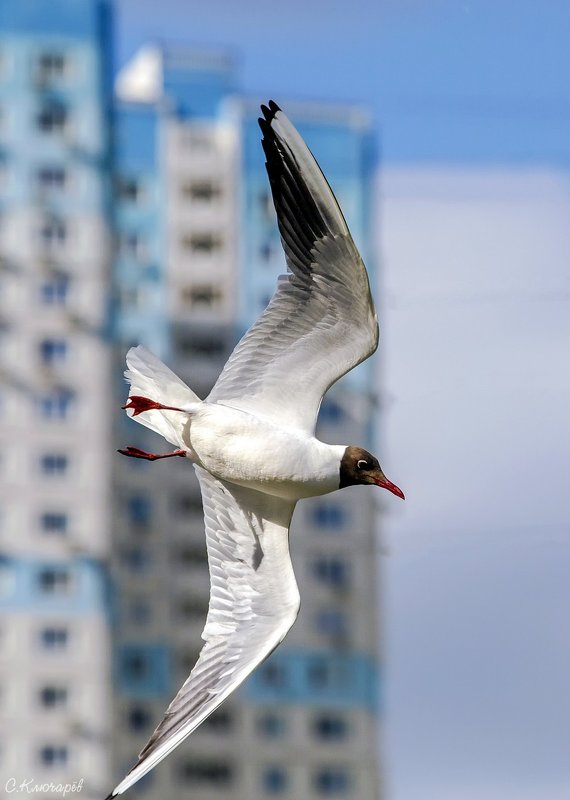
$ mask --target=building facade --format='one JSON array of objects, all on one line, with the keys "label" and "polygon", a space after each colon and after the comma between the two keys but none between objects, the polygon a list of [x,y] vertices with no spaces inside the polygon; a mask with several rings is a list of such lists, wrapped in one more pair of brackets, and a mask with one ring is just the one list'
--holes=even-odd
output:
[{"label": "building facade", "polygon": [[[115,270],[116,375],[121,372],[127,347],[141,342],[162,357],[202,398],[208,394],[236,341],[266,306],[284,264],[257,127],[258,104],[236,94],[234,65],[224,53],[153,48],[144,48],[118,76],[119,107],[117,115],[118,257]],[[169,758],[131,790],[134,797],[174,798],[188,790],[196,800],[231,795],[241,798],[288,797],[341,797],[368,800],[378,799],[378,667],[374,497],[356,487],[338,495],[299,504],[292,527],[292,553],[302,597],[302,611],[291,633],[273,656]],[[209,592],[200,492],[190,464],[168,461],[151,464],[118,457],[114,464],[114,518],[116,522],[113,574],[117,588],[114,745],[117,777],[127,770],[198,657]],[[316,154],[340,201],[356,240],[373,274],[369,223],[373,162],[370,121],[362,109],[284,102],[284,107]],[[326,440],[372,445],[374,401],[371,363],[366,363],[332,389],[320,412],[319,435]],[[165,445],[152,433],[119,414],[116,424],[117,446],[132,445],[161,451]],[[117,404],[127,395],[124,383],[117,386]]]},{"label": "building facade", "polygon": [[108,178],[111,94],[110,9],[103,0],[54,0],[48,4],[0,0],[0,326],[1,412],[0,635],[1,788],[11,789],[6,781],[32,780],[36,784],[83,781],[83,797],[99,798],[109,781],[110,652],[105,561],[111,544],[109,507],[110,367],[107,327],[110,263],[111,197]]},{"label": "building facade", "polygon": [[[124,359],[129,346],[142,343],[169,364],[202,397],[207,396],[235,343],[266,305],[284,265],[257,126],[258,104],[238,94],[235,62],[225,51],[144,47],[118,75],[116,99],[112,92],[111,3],[106,0],[0,0],[0,487],[0,720],[5,734],[0,742],[1,782],[82,783],[82,798],[100,798],[127,771],[197,659],[208,603],[209,583],[200,492],[191,465],[180,461],[152,464],[119,457],[113,450],[128,443],[154,451],[164,446],[157,436],[129,420],[118,408],[125,398]],[[339,495],[299,504],[292,527],[292,551],[303,603],[298,622],[276,654],[183,745],[129,793],[132,797],[174,798],[189,791],[196,800],[233,795],[240,798],[332,796],[368,800],[378,798],[378,669],[374,499],[355,487]],[[370,272],[374,272],[369,224],[373,162],[370,121],[360,108],[282,102],[316,154],[338,196]],[[332,389],[320,412],[319,433],[325,440],[371,445],[373,436],[372,364],[366,363]]]}]

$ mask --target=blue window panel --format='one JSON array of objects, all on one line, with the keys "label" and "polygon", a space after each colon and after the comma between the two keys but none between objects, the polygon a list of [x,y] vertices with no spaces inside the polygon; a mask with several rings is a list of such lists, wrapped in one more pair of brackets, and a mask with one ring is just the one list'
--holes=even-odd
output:
[{"label": "blue window panel", "polygon": [[23,610],[29,613],[44,613],[48,611],[53,614],[78,615],[88,612],[109,612],[109,589],[106,572],[99,562],[85,557],[73,557],[66,561],[50,562],[29,558],[22,558],[0,561],[0,567],[5,563],[9,578],[8,591],[0,595],[0,605],[2,609]]},{"label": "blue window panel", "polygon": [[117,651],[116,674],[117,687],[120,692],[128,696],[149,698],[162,696],[170,690],[169,669],[169,651],[165,645],[158,643],[154,644],[126,644],[119,647]]},{"label": "blue window panel", "polygon": [[346,718],[342,716],[328,713],[323,713],[318,715],[313,719],[311,728],[314,736],[319,739],[326,741],[340,741],[346,739],[348,734],[348,724]]},{"label": "blue window panel", "polygon": [[69,640],[69,632],[67,628],[63,627],[45,627],[40,633],[40,641],[43,648],[49,651],[62,651],[67,648]]},{"label": "blue window panel", "polygon": [[136,494],[128,498],[127,503],[127,510],[130,522],[134,524],[145,526],[149,525],[152,517],[152,504],[150,498],[144,495]]},{"label": "blue window panel", "polygon": [[[243,690],[248,700],[265,705],[274,703],[285,704],[298,704],[307,707],[324,707],[334,709],[352,707],[364,708],[374,714],[378,711],[379,673],[375,660],[369,654],[353,652],[346,654],[302,650],[283,647],[247,680]],[[267,681],[264,672],[269,664],[275,664],[285,677],[284,681]]]},{"label": "blue window panel", "polygon": [[61,767],[67,765],[69,753],[67,746],[63,745],[46,745],[39,750],[39,760],[42,765],[49,768],[52,767]]},{"label": "blue window panel", "polygon": [[316,614],[315,621],[315,625],[318,631],[325,635],[333,637],[341,637],[346,635],[348,631],[348,627],[346,615],[344,612],[338,609],[331,608],[321,610]]},{"label": "blue window panel", "polygon": [[67,343],[64,339],[54,338],[46,338],[40,342],[39,349],[42,362],[48,365],[64,361],[67,353]]},{"label": "blue window panel", "polygon": [[62,133],[69,121],[69,112],[67,107],[62,101],[51,98],[48,98],[42,102],[36,117],[36,124],[39,131],[47,134]]},{"label": "blue window panel", "polygon": [[36,577],[38,590],[43,594],[50,595],[57,595],[68,594],[72,589],[73,576],[70,569],[65,566],[54,565],[52,566],[45,566],[38,570]]},{"label": "blue window panel", "polygon": [[43,304],[49,306],[65,306],[68,300],[69,286],[69,280],[66,276],[60,275],[56,275],[43,283],[40,288],[40,296]]},{"label": "blue window panel", "polygon": [[333,503],[324,501],[312,509],[312,519],[314,524],[319,527],[339,530],[347,524],[348,515],[345,509]]},{"label": "blue window panel", "polygon": [[350,777],[347,770],[337,767],[327,767],[319,770],[314,774],[313,781],[314,790],[320,795],[325,796],[337,796],[346,793],[350,787]]},{"label": "blue window panel", "polygon": [[70,390],[60,389],[40,397],[38,401],[39,409],[41,414],[44,419],[53,420],[63,420],[69,415],[74,401],[75,395]]},{"label": "blue window panel", "polygon": [[149,728],[152,722],[152,716],[147,707],[139,705],[132,705],[128,712],[127,719],[127,725],[131,731],[142,731]]},{"label": "blue window panel", "polygon": [[313,575],[322,583],[336,589],[345,589],[349,586],[350,580],[350,564],[347,560],[337,557],[322,557],[317,559],[313,562],[312,569]]},{"label": "blue window panel", "polygon": [[273,795],[282,794],[287,790],[288,782],[288,776],[286,771],[282,767],[276,766],[272,766],[263,771],[262,781],[263,787],[265,792]]},{"label": "blue window panel", "polygon": [[275,739],[277,738],[281,738],[285,735],[287,726],[285,718],[281,715],[272,712],[268,712],[258,717],[256,727],[259,734],[265,738]]},{"label": "blue window panel", "polygon": [[59,512],[47,512],[41,515],[41,526],[44,531],[48,533],[65,534],[68,528],[68,518],[67,514]]},{"label": "blue window panel", "polygon": [[122,562],[126,565],[131,572],[141,574],[147,572],[151,564],[150,554],[146,549],[139,547],[131,547],[123,551],[121,557]]},{"label": "blue window panel", "polygon": [[68,459],[66,455],[59,453],[47,453],[42,456],[40,462],[42,471],[45,475],[52,476],[62,475],[66,473],[68,466]]},{"label": "blue window panel", "polygon": [[338,403],[331,399],[327,399],[325,398],[321,406],[319,414],[319,421],[331,424],[336,424],[342,422],[345,416],[344,412]]}]

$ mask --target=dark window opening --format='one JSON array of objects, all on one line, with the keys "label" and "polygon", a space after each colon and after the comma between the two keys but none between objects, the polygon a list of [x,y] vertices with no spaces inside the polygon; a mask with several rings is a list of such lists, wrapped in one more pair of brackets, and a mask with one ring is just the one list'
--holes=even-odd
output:
[{"label": "dark window opening", "polygon": [[68,694],[66,687],[56,686],[45,686],[40,691],[40,699],[41,705],[49,709],[52,709],[65,706],[67,702]]},{"label": "dark window opening", "polygon": [[65,513],[57,512],[47,512],[41,515],[41,527],[45,532],[49,533],[66,534],[68,527],[68,518]]},{"label": "dark window opening", "polygon": [[234,770],[232,765],[226,762],[213,760],[206,760],[202,761],[190,761],[181,765],[180,772],[181,779],[186,783],[203,786],[227,787],[231,784],[234,776]]}]

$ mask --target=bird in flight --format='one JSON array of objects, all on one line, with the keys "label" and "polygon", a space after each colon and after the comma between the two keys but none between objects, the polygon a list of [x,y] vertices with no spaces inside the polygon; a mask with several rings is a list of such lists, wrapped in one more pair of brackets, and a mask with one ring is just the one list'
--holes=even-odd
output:
[{"label": "bird in flight", "polygon": [[333,193],[308,147],[281,109],[271,100],[259,120],[268,176],[288,269],[281,278],[269,306],[237,345],[207,399],[203,401],[160,360],[141,347],[132,348],[127,355],[129,398],[125,407],[128,414],[169,441],[177,449],[163,454],[150,453],[131,447],[118,451],[127,456],[152,460],[184,456],[192,461],[201,487],[211,585],[209,608],[202,637],[205,641],[196,664],[132,768],[106,800],[123,793],[163,759],[209,716],[281,642],[299,614],[299,594],[289,554],[289,528],[296,501],[356,484],[377,485],[404,499],[402,491],[386,478],[377,459],[361,447],[324,444],[314,437],[318,412],[324,394],[334,382],[372,354],[378,345],[378,324],[367,273]]}]

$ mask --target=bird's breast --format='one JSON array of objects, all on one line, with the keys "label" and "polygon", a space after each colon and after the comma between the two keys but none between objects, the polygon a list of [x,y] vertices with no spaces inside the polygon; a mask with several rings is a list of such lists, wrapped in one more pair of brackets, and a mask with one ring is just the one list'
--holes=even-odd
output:
[{"label": "bird's breast", "polygon": [[271,494],[295,500],[332,491],[339,487],[339,465],[344,447],[327,445],[300,432],[285,429],[242,411],[217,404],[204,403],[200,410],[192,417],[185,433],[186,442],[196,455],[200,465],[217,477],[221,479]]}]

